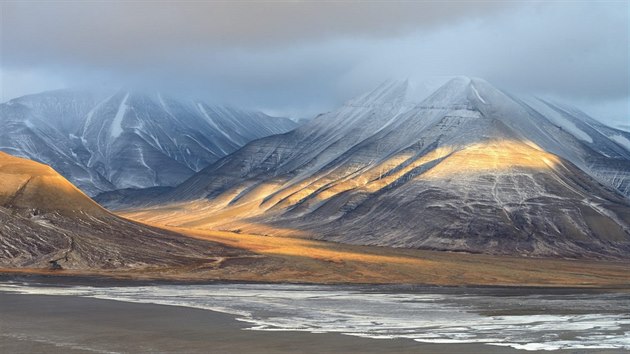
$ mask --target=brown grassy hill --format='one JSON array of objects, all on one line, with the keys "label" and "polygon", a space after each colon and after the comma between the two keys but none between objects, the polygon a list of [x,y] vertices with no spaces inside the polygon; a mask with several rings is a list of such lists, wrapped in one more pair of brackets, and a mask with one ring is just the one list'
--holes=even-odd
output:
[{"label": "brown grassy hill", "polygon": [[65,214],[80,212],[103,216],[107,212],[49,166],[32,161],[12,156],[3,152],[0,152],[0,198],[0,206],[11,208],[31,208],[43,211],[53,211]]},{"label": "brown grassy hill", "polygon": [[0,152],[0,266],[42,268],[49,267],[54,264],[69,269],[139,269],[159,267],[192,266],[203,267],[226,257],[242,255],[248,253],[213,243],[184,237],[176,233],[151,227],[121,218],[106,211],[48,166]]}]

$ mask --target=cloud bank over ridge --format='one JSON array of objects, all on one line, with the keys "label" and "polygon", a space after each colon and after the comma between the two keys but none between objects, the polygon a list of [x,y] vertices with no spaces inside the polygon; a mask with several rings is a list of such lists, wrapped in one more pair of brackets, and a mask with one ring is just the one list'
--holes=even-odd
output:
[{"label": "cloud bank over ridge", "polygon": [[27,93],[62,87],[87,86],[134,86],[196,96],[293,116],[308,116],[328,109],[388,78],[407,77],[418,80],[430,76],[468,75],[482,77],[505,89],[525,93],[553,96],[583,108],[603,121],[618,125],[629,119],[628,2],[620,2],[426,2],[232,2],[3,2],[0,6],[0,65],[2,101]]}]

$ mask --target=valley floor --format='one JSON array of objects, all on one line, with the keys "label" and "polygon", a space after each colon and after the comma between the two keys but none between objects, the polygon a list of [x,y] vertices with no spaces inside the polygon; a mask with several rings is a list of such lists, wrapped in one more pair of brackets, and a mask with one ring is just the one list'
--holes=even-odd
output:
[{"label": "valley floor", "polygon": [[630,263],[619,261],[555,259],[544,259],[389,248],[368,246],[357,246],[295,238],[252,235],[218,231],[178,228],[168,228],[186,236],[215,242],[229,246],[250,251],[255,255],[222,258],[212,263],[172,268],[157,268],[137,270],[109,270],[87,271],[69,270],[53,271],[37,269],[0,269],[0,273],[47,274],[77,276],[93,275],[123,279],[159,279],[192,282],[199,282],[219,280],[236,281],[336,284],[352,283],[391,284],[427,284],[445,286],[514,286],[630,288]]}]

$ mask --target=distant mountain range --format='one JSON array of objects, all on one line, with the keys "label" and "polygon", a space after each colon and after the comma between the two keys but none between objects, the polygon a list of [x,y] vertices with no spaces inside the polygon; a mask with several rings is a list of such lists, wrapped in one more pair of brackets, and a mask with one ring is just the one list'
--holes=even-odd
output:
[{"label": "distant mountain range", "polygon": [[182,100],[166,97],[159,93],[148,94],[139,92],[123,91],[107,94],[84,91],[58,90],[17,98],[0,105],[0,116],[3,124],[0,133],[0,151],[48,164],[89,195],[95,195],[101,192],[126,188],[143,188],[176,185],[204,167],[255,139],[292,130],[297,124],[289,119],[272,117],[259,112],[209,104],[201,101]]},{"label": "distant mountain range", "polygon": [[[348,243],[458,251],[536,256],[601,257],[624,257],[630,253],[630,133],[605,126],[573,107],[532,97],[517,97],[494,87],[482,79],[459,77],[447,82],[429,94],[417,95],[408,82],[391,81],[329,113],[324,114],[288,133],[261,138],[216,161],[173,189],[125,194],[126,201],[117,205],[144,204],[147,208],[127,214],[140,219],[192,227],[203,227],[275,235],[295,235]],[[116,198],[110,198],[111,205],[116,205]]]}]

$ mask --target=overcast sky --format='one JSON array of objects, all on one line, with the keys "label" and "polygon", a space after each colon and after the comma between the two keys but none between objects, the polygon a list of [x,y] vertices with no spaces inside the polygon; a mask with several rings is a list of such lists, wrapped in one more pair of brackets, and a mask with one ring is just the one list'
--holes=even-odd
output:
[{"label": "overcast sky", "polygon": [[137,87],[160,90],[264,110],[271,114],[305,117],[327,110],[389,78],[410,78],[417,81],[430,76],[463,75],[481,77],[501,88],[514,92],[549,96],[576,105],[597,118],[615,125],[627,124],[630,116],[629,76],[629,4],[625,1],[498,2],[446,1],[365,2],[349,1],[319,2],[282,1],[264,2],[243,1],[139,2],[122,1],[66,2],[42,1],[0,2],[0,92],[2,102],[24,94],[65,87]]}]

